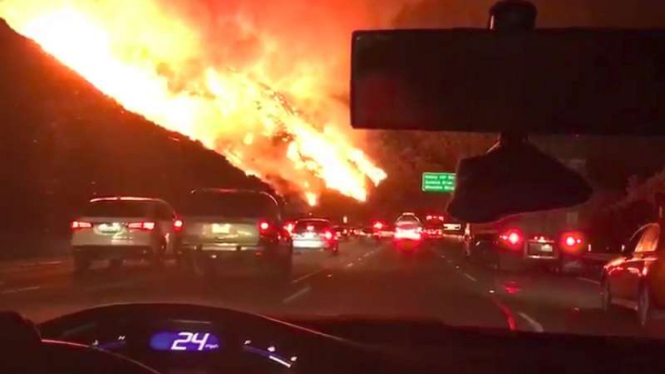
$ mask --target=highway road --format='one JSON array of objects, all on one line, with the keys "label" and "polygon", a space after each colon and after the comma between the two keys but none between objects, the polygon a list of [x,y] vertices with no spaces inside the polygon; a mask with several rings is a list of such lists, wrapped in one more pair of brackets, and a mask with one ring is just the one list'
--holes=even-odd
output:
[{"label": "highway road", "polygon": [[303,253],[294,257],[294,274],[288,283],[275,284],[248,274],[221,275],[214,279],[198,278],[172,265],[158,271],[140,263],[131,263],[119,269],[96,268],[84,277],[73,277],[71,260],[64,258],[52,258],[0,264],[0,309],[16,310],[37,322],[96,305],[124,302],[184,302],[219,306],[266,314],[277,317],[350,316],[420,319],[438,319],[453,326],[479,326],[542,332],[561,332],[609,335],[643,335],[631,311],[602,312],[599,307],[599,284],[593,280],[574,276],[562,276],[540,271],[512,274],[464,262],[459,242],[451,240],[429,245],[409,255],[397,252],[388,243],[376,243],[370,240],[354,239],[341,245],[339,256],[333,257],[323,253]]}]

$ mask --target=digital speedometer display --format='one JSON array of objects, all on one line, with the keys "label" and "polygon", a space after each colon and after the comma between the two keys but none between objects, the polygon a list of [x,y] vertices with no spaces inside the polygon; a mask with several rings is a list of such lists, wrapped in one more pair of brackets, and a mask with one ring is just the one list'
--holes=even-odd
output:
[{"label": "digital speedometer display", "polygon": [[163,331],[152,335],[150,342],[150,346],[153,350],[160,351],[205,351],[216,350],[220,348],[220,341],[218,337],[212,333],[206,332],[180,331]]}]

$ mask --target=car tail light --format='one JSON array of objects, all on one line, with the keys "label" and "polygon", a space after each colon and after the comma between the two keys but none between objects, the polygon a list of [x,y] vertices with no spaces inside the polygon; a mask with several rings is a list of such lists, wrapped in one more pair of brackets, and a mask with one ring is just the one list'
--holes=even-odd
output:
[{"label": "car tail light", "polygon": [[576,251],[580,249],[584,244],[584,239],[583,235],[579,232],[567,232],[561,235],[561,247],[568,251]]},{"label": "car tail light", "polygon": [[259,230],[260,234],[266,234],[269,232],[271,225],[266,221],[260,221],[258,225]]},{"label": "car tail light", "polygon": [[88,222],[78,221],[72,221],[70,225],[70,228],[73,230],[83,229],[92,228],[92,223]]},{"label": "car tail light", "polygon": [[156,225],[155,222],[147,221],[143,221],[145,222],[133,222],[128,224],[127,227],[131,229],[138,229],[142,230],[151,231],[155,228]]},{"label": "car tail light", "polygon": [[184,224],[184,222],[180,219],[176,219],[173,224],[174,231],[177,232],[181,232],[183,228]]},{"label": "car tail light", "polygon": [[506,231],[502,234],[499,237],[504,244],[513,249],[519,249],[523,241],[523,237],[522,233],[518,230],[514,229],[511,229]]},{"label": "car tail light", "polygon": [[330,231],[325,231],[324,234],[324,238],[325,236],[326,240],[332,240],[333,238],[333,233]]},{"label": "car tail light", "polygon": [[379,230],[381,230],[383,227],[384,226],[382,222],[378,222],[378,221],[373,224],[374,229]]}]

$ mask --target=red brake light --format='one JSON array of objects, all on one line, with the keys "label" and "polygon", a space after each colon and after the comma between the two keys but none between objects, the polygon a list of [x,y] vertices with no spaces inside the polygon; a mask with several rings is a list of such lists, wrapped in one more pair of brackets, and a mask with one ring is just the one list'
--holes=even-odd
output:
[{"label": "red brake light", "polygon": [[574,251],[578,250],[583,246],[584,242],[583,235],[579,232],[567,232],[562,235],[561,240],[561,246],[565,249],[569,251]]},{"label": "red brake light", "polygon": [[72,221],[70,225],[71,229],[75,230],[77,229],[81,229],[92,228],[92,223],[88,222],[76,221]]},{"label": "red brake light", "polygon": [[324,235],[327,240],[331,240],[333,239],[333,235],[331,231],[326,231],[325,230]]},{"label": "red brake light", "polygon": [[520,231],[512,229],[505,232],[499,236],[502,241],[510,247],[514,249],[518,249],[523,241],[523,237]]},{"label": "red brake light", "polygon": [[514,245],[518,243],[521,239],[518,233],[513,232],[509,234],[507,239],[509,243],[513,244]]},{"label": "red brake light", "polygon": [[173,224],[173,227],[175,232],[179,232],[182,231],[183,225],[184,227],[184,223],[182,220],[178,219],[176,219]]},{"label": "red brake light", "polygon": [[383,228],[383,223],[379,222],[375,222],[373,226],[375,229],[380,230]]},{"label": "red brake light", "polygon": [[261,233],[265,233],[270,229],[270,225],[268,222],[264,221],[263,221],[259,223],[259,229]]},{"label": "red brake light", "polygon": [[155,222],[145,221],[143,222],[133,222],[128,224],[127,227],[131,229],[138,229],[143,230],[150,231],[154,229],[156,225]]}]

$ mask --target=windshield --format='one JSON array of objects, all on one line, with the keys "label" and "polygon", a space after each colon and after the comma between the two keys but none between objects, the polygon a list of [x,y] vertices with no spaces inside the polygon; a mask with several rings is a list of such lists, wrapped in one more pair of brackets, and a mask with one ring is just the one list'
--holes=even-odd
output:
[{"label": "windshield", "polygon": [[192,216],[212,216],[254,218],[274,219],[277,214],[277,206],[269,197],[259,194],[235,193],[218,193],[198,192],[192,194],[187,200],[182,214]]},{"label": "windshield", "polygon": [[83,216],[88,217],[144,217],[148,216],[150,210],[151,204],[150,202],[142,201],[101,201],[92,202],[83,210]]},{"label": "windshield", "polygon": [[[297,232],[302,231],[308,231],[311,226],[312,230],[319,231],[331,228],[330,222],[321,220],[299,220],[296,224],[293,230]],[[337,229],[341,231],[341,228]]]},{"label": "windshield", "polygon": [[[510,172],[517,180],[531,160],[519,158],[482,170],[483,187],[473,192],[471,216],[498,203],[509,216],[478,224],[447,209],[454,198],[461,198],[461,165],[473,164],[499,141],[499,133],[353,129],[350,122],[352,34],[356,30],[437,29],[488,32],[488,12],[493,1],[377,0],[175,1],[1,0],[0,9],[1,90],[0,123],[6,124],[2,138],[3,208],[0,229],[0,309],[16,310],[39,322],[82,309],[113,303],[157,302],[205,304],[291,320],[326,319],[384,321],[436,321],[453,326],[588,335],[665,336],[665,274],[665,231],[659,228],[665,209],[665,137],[566,134],[566,122],[553,135],[528,133],[515,135],[578,175],[590,186],[590,197],[578,205],[521,214],[510,211],[512,201],[493,197],[506,191],[524,200],[555,196],[551,185],[536,182],[528,190],[497,178],[494,171]],[[640,29],[665,27],[665,0],[577,1],[531,0],[538,8],[536,28],[579,28]],[[576,94],[610,94],[614,87],[610,73],[599,86],[584,86],[557,101],[566,118],[586,111]],[[374,81],[384,94],[368,98],[411,113],[420,107],[410,99],[437,95],[399,97],[399,81],[386,83],[380,76]],[[147,202],[90,200],[106,196],[139,196],[167,203],[147,217]],[[465,55],[430,50],[418,55],[443,56],[462,69]],[[463,96],[482,82],[472,80],[451,90]],[[495,126],[512,124],[520,115],[490,119]],[[521,109],[533,114],[542,108],[534,99]],[[411,66],[415,56],[404,55],[393,66]],[[634,66],[626,56],[616,56],[616,65]],[[328,228],[315,235],[301,232],[309,227]],[[603,73],[604,59],[589,64]],[[488,86],[487,91],[501,94],[502,87]],[[646,114],[635,99],[633,111]],[[610,118],[596,128],[612,128]],[[636,79],[631,89],[640,92],[641,82]],[[556,111],[543,114],[556,121]]]}]

